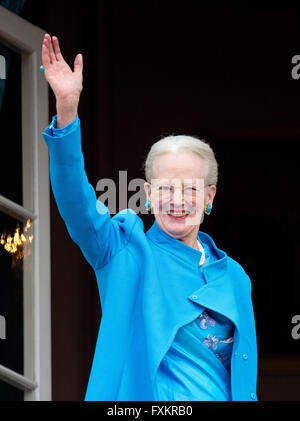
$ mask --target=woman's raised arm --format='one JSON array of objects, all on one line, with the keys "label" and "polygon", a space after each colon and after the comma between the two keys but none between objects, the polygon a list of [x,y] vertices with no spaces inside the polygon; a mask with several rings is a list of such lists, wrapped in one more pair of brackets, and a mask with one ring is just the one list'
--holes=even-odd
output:
[{"label": "woman's raised arm", "polygon": [[82,57],[79,53],[75,59],[73,72],[67,64],[61,54],[57,38],[46,34],[42,46],[42,61],[46,79],[50,85],[56,97],[57,115],[46,129],[43,135],[48,147],[50,164],[50,179],[53,192],[60,214],[64,221],[72,239],[81,249],[88,262],[96,269],[101,268],[113,258],[115,254],[128,244],[133,227],[137,220],[136,214],[132,212],[125,215],[120,213],[111,218],[107,208],[104,204],[97,200],[94,188],[89,182],[84,167],[84,159],[81,146],[81,132],[80,121],[77,113],[79,100],[82,89]]}]

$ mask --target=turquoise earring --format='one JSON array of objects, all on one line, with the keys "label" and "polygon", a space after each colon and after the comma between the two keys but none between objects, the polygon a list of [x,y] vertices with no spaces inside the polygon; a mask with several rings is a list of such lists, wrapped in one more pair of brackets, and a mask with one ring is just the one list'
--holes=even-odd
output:
[{"label": "turquoise earring", "polygon": [[151,203],[150,199],[147,199],[145,205],[146,209],[149,211],[151,208]]},{"label": "turquoise earring", "polygon": [[211,213],[212,207],[210,203],[207,203],[206,207],[204,211],[206,215],[209,215]]}]

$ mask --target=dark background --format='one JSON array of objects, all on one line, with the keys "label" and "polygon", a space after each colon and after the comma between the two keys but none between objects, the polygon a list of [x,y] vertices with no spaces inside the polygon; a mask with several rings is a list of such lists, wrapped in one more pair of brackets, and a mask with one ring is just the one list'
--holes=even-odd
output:
[{"label": "dark background", "polygon": [[[211,235],[219,248],[223,249],[243,266],[251,279],[258,340],[259,364],[258,396],[260,400],[300,400],[300,342],[291,337],[292,317],[300,312],[300,279],[299,210],[298,180],[300,127],[299,108],[300,81],[292,78],[292,57],[300,53],[300,34],[297,10],[273,8],[207,8],[183,1],[181,6],[167,2],[135,2],[99,1],[95,2],[46,0],[42,2],[26,0],[21,16],[59,38],[63,55],[72,67],[76,53],[82,53],[84,60],[84,88],[79,107],[86,172],[93,187],[100,178],[113,178],[117,183],[120,170],[128,170],[128,180],[138,177],[143,178],[142,164],[152,143],[167,134],[191,134],[208,140],[215,151],[220,167],[220,180],[212,214],[206,218],[201,229]],[[94,273],[68,235],[51,193],[51,242],[53,389],[53,400],[83,400],[89,375],[101,314]],[[50,119],[56,113],[54,97],[50,92]],[[153,216],[142,215],[146,230],[152,225]]]}]

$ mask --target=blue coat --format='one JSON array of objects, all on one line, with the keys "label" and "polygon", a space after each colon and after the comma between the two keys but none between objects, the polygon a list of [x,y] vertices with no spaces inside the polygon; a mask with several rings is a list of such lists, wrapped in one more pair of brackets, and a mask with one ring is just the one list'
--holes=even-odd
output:
[{"label": "blue coat", "polygon": [[199,230],[198,239],[208,242],[220,258],[215,262],[200,268],[198,264],[201,253],[164,233],[155,222],[145,234],[142,219],[131,209],[123,210],[111,218],[105,205],[97,200],[94,188],[89,184],[84,168],[84,160],[81,148],[81,136],[80,121],[77,114],[76,120],[62,130],[55,130],[56,115],[43,134],[49,150],[51,184],[58,208],[71,237],[81,249],[85,257],[94,270],[98,285],[102,311],[102,317],[90,376],[85,399],[105,401],[155,401],[155,383],[158,367],[171,344],[178,329],[198,316],[200,305],[224,315],[234,323],[235,329],[231,366],[231,388],[232,400],[256,400],[257,362],[256,334],[251,295],[251,282],[243,268],[223,251],[217,248],[210,236]]}]

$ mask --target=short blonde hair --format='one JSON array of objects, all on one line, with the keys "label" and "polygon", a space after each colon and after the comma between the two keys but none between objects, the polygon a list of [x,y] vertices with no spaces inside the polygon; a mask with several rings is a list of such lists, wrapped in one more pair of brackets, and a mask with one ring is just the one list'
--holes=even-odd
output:
[{"label": "short blonde hair", "polygon": [[145,173],[145,177],[147,182],[151,183],[151,179],[153,178],[153,174],[154,162],[157,157],[166,152],[170,152],[187,151],[197,153],[206,163],[207,168],[206,175],[206,181],[207,185],[217,185],[218,177],[218,164],[216,160],[214,152],[208,143],[195,137],[186,135],[171,135],[161,139],[153,144],[147,156],[143,166]]}]

